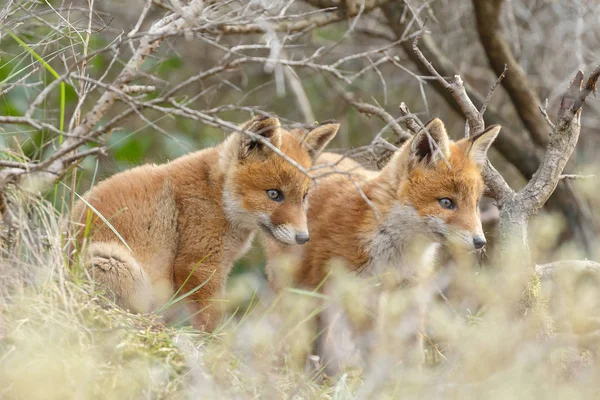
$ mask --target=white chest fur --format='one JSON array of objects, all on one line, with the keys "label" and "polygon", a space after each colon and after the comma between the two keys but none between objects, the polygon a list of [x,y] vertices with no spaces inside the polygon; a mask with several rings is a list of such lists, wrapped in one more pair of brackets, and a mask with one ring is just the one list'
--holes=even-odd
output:
[{"label": "white chest fur", "polygon": [[236,260],[244,255],[249,249],[255,234],[256,222],[254,217],[244,210],[239,199],[232,192],[224,191],[223,198],[225,211],[229,226],[225,239],[223,259],[223,264],[227,265],[232,263]]},{"label": "white chest fur", "polygon": [[426,234],[426,229],[422,218],[413,207],[396,204],[386,216],[382,217],[377,230],[370,239],[368,249],[370,259],[368,265],[362,270],[361,275],[380,275],[390,268],[400,272],[405,278],[414,278],[420,270],[430,268],[435,261],[440,245],[429,238]]},{"label": "white chest fur", "polygon": [[252,231],[241,229],[237,229],[233,228],[226,237],[223,250],[223,264],[228,265],[232,264],[236,260],[240,258],[250,249],[255,233]]}]

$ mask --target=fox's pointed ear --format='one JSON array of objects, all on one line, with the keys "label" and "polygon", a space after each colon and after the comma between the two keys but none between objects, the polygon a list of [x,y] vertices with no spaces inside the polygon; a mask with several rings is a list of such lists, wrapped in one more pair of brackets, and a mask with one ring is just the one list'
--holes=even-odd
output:
[{"label": "fox's pointed ear", "polygon": [[410,160],[416,163],[423,162],[434,165],[441,159],[449,157],[450,149],[450,141],[443,122],[436,117],[425,125],[425,129],[416,134],[411,143],[410,148]]},{"label": "fox's pointed ear", "polygon": [[[249,131],[267,140],[274,146],[278,148],[281,146],[281,141],[280,122],[278,118],[273,116],[268,116],[260,115],[242,124],[241,129]],[[258,139],[242,132],[238,132],[241,136],[241,149],[240,154],[241,158],[246,157],[255,151],[265,151],[268,147]]]},{"label": "fox's pointed ear", "polygon": [[470,143],[470,147],[468,153],[470,157],[474,162],[480,166],[484,166],[487,159],[487,152],[491,145],[498,135],[500,131],[501,127],[500,125],[492,125],[485,130],[481,133],[474,136],[468,139]]},{"label": "fox's pointed ear", "polygon": [[304,138],[302,143],[305,148],[313,159],[316,159],[321,152],[326,146],[335,136],[340,128],[340,124],[335,121],[326,121],[321,123],[307,134]]}]

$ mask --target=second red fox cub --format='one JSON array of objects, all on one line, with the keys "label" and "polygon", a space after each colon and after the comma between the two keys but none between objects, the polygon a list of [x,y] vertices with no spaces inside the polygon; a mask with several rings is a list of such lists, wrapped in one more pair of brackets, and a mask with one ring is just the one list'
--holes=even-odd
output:
[{"label": "second red fox cub", "polygon": [[[277,242],[305,244],[308,240],[305,197],[311,183],[309,178],[263,143],[242,133],[233,133],[220,145],[190,154],[163,165],[146,165],[116,174],[93,187],[75,207],[72,217],[83,225],[87,222],[92,228],[87,234],[81,229],[77,239],[82,243],[84,235],[89,237],[88,261],[93,279],[113,292],[118,304],[137,312],[147,312],[165,304],[180,287],[183,294],[203,285],[188,298],[194,328],[212,330],[216,322],[214,307],[209,308],[211,299],[219,296],[234,261],[246,252],[256,231],[260,229]],[[258,117],[245,123],[241,127],[260,136],[304,168],[310,168],[314,159],[338,131],[339,123],[324,123],[309,132],[283,130],[277,117]],[[100,215],[110,222],[112,229],[101,219]]]},{"label": "second red fox cub", "polygon": [[[436,245],[453,245],[470,251],[482,248],[486,243],[479,215],[478,204],[484,190],[481,170],[487,159],[487,151],[499,132],[500,126],[492,126],[481,134],[455,142],[450,140],[442,120],[434,119],[425,126],[430,137],[422,130],[399,149],[382,171],[370,171],[347,159],[337,165],[337,169],[348,170],[361,178],[362,195],[356,188],[355,183],[342,174],[332,174],[319,180],[309,195],[308,225],[311,232],[311,241],[303,247],[267,243],[268,255],[267,271],[271,285],[277,288],[284,284],[277,260],[282,253],[293,254],[300,257],[292,272],[292,284],[311,289],[319,288],[327,292],[327,282],[322,285],[328,273],[328,263],[332,260],[341,260],[350,271],[367,278],[382,274],[387,268],[392,268],[408,279],[418,276],[417,265],[406,259],[407,249],[417,240]],[[318,159],[317,164],[327,164],[340,159],[339,155],[325,153]],[[330,347],[337,346],[347,334],[338,332],[338,336],[332,335]],[[340,358],[348,354],[345,350],[336,351],[326,348],[321,351]],[[321,316],[321,323],[330,324],[333,317],[326,311]],[[320,327],[326,332],[330,327]]]}]

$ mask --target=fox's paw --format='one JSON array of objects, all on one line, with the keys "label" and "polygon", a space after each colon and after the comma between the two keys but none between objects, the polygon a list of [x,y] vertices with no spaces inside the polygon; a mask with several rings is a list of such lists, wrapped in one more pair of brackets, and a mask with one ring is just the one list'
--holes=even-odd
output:
[{"label": "fox's paw", "polygon": [[132,258],[128,260],[125,255],[120,255],[116,257],[112,253],[104,254],[100,254],[100,251],[95,254],[91,253],[87,266],[90,277],[99,287],[105,290],[105,294],[112,298],[120,306],[133,312],[146,313],[150,311],[152,304],[152,287],[149,279],[136,260]]},{"label": "fox's paw", "polygon": [[102,270],[107,272],[112,270],[118,268],[122,261],[111,257],[107,258],[102,256],[94,256],[91,261],[91,265],[96,268],[100,268]]}]

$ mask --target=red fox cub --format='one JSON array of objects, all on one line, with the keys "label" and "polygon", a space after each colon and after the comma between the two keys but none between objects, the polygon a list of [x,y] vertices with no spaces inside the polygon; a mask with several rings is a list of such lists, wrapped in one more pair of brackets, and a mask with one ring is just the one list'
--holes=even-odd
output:
[{"label": "red fox cub", "polygon": [[[211,300],[220,295],[234,261],[246,252],[256,231],[260,229],[277,242],[288,244],[305,244],[308,238],[305,197],[312,180],[262,142],[237,131],[219,145],[190,154],[163,165],[145,165],[116,174],[93,187],[74,208],[73,217],[81,226],[77,237],[80,244],[85,240],[90,241],[86,253],[87,267],[94,280],[113,293],[118,304],[135,312],[148,312],[163,305],[179,290],[179,295],[195,290],[189,297],[188,307],[193,327],[211,331],[217,322],[215,307],[210,308]],[[241,126],[258,135],[304,168],[311,168],[314,159],[337,133],[340,125],[334,122],[323,123],[307,133],[301,130],[285,131],[276,117],[256,117]]]},{"label": "red fox cub", "polygon": [[[392,269],[410,282],[419,278],[418,264],[407,258],[408,249],[418,240],[434,252],[439,245],[458,247],[468,251],[482,248],[486,243],[477,206],[485,188],[481,172],[487,157],[487,152],[500,130],[500,126],[492,126],[481,134],[455,142],[451,141],[441,120],[435,119],[426,124],[426,130],[421,131],[403,145],[382,171],[368,171],[349,159],[337,164],[337,170],[349,171],[362,179],[349,180],[347,175],[331,174],[319,180],[309,195],[308,225],[311,232],[311,241],[302,247],[267,242],[267,272],[271,286],[276,290],[291,282],[285,282],[280,267],[283,254],[298,256],[297,263],[292,265],[291,284],[310,289],[318,288],[328,293],[328,282],[323,283],[329,272],[328,263],[333,260],[341,260],[348,270],[365,279],[380,275]],[[341,349],[342,337],[353,336],[332,327],[333,320],[339,317],[330,305],[320,316],[321,330],[326,333],[320,337],[330,338],[332,342],[322,343],[322,355],[331,362],[344,363],[339,358],[349,357],[349,348]],[[323,153],[316,164],[328,164],[340,159],[340,154]],[[362,194],[355,187],[360,184]]]}]

